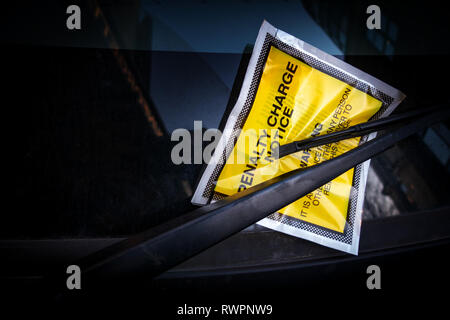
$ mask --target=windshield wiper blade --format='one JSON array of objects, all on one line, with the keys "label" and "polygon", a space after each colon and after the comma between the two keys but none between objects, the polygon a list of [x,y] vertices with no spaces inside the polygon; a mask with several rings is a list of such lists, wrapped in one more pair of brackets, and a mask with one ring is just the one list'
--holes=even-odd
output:
[{"label": "windshield wiper blade", "polygon": [[[83,271],[83,281],[91,287],[101,284],[110,283],[109,279],[113,278],[127,281],[130,277],[142,281],[155,277],[180,263],[253,224],[320,187],[355,166],[386,150],[402,140],[450,116],[450,109],[446,107],[424,115],[403,126],[396,128],[337,157],[305,169],[300,168],[259,184],[222,200],[195,210],[165,224],[128,238],[118,243],[96,252],[74,263]],[[47,279],[57,286],[65,285],[66,267],[50,273]]]},{"label": "windshield wiper blade", "polygon": [[277,149],[272,150],[272,154],[274,158],[281,158],[290,154],[316,147],[355,137],[362,136],[378,131],[389,129],[399,125],[403,125],[417,118],[440,109],[443,106],[438,106],[427,109],[422,109],[409,112],[363,123],[352,126],[344,130],[331,133],[319,136],[316,136],[302,140],[282,145]]}]

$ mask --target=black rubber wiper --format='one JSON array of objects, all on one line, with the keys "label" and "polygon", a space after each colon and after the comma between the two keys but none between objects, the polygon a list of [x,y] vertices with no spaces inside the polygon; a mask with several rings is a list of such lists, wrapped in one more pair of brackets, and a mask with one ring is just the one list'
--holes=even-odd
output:
[{"label": "black rubber wiper", "polygon": [[384,130],[403,125],[413,120],[442,108],[442,106],[432,108],[417,110],[376,120],[363,123],[352,126],[344,130],[331,133],[319,136],[315,136],[304,140],[297,141],[280,146],[277,150],[272,150],[272,155],[276,158],[281,158],[290,154],[315,147],[347,139],[366,135],[378,131]]},{"label": "black rubber wiper", "polygon": [[[427,113],[421,113],[421,116],[404,125],[400,126],[337,157],[305,169],[297,169],[247,189],[234,195],[186,214],[163,225],[131,237],[86,257],[79,261],[74,261],[83,271],[83,280],[93,286],[106,279],[121,279],[133,277],[141,281],[154,277],[264,218],[325,184],[348,170],[382,152],[415,133],[449,117],[450,113],[448,106],[444,106]],[[65,285],[66,276],[65,267],[49,274],[49,278],[54,284]]]}]

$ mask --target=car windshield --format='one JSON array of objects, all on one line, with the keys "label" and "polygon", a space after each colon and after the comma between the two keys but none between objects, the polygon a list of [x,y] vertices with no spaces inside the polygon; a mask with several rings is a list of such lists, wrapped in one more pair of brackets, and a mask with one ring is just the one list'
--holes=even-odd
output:
[{"label": "car windshield", "polygon": [[[371,34],[354,26],[367,18],[365,8],[352,7],[348,10],[331,1],[234,1],[220,2],[206,1],[183,2],[133,1],[129,3],[89,2],[83,8],[83,27],[78,31],[56,28],[54,22],[28,11],[29,19],[26,28],[11,14],[7,21],[11,26],[2,43],[8,81],[12,88],[8,90],[4,130],[8,139],[6,177],[9,193],[6,201],[9,208],[1,224],[2,239],[117,238],[138,233],[195,209],[191,199],[203,169],[203,163],[174,164],[170,153],[177,142],[172,139],[173,132],[180,128],[189,130],[193,136],[196,123],[203,131],[222,126],[237,97],[259,28],[264,19],[280,29],[392,85],[405,93],[408,97],[397,109],[401,112],[446,103],[447,82],[439,80],[444,71],[440,63],[448,58],[448,47],[427,27],[415,28],[414,40],[409,30],[411,23],[398,4],[386,3],[381,30]],[[371,160],[368,176],[362,218],[367,220],[404,215],[448,206],[449,156],[450,134],[446,120],[409,138]],[[255,225],[244,231],[259,232],[267,229]],[[48,9],[65,12],[63,4]],[[418,37],[425,39],[416,45],[410,45]],[[192,143],[208,143],[194,139]]]}]

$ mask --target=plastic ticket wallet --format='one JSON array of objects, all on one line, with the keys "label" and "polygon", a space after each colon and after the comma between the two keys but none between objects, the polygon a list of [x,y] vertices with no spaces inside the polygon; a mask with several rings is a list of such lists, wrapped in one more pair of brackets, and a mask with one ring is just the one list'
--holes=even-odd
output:
[{"label": "plastic ticket wallet", "polygon": [[[229,117],[212,159],[206,168],[197,186],[192,202],[201,205],[218,200],[300,167],[305,168],[333,158],[372,138],[376,134],[344,140],[298,152],[279,159],[274,158],[271,151],[280,145],[341,130],[353,125],[389,115],[405,96],[401,92],[340,60],[264,22],[259,32],[238,99]],[[353,254],[357,254],[365,187],[369,165],[366,161],[282,209],[257,223],[281,232]]]}]

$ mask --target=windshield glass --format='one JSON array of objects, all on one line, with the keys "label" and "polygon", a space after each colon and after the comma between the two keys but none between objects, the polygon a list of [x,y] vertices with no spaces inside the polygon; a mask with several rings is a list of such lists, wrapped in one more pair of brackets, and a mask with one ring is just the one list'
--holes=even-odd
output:
[{"label": "windshield glass", "polygon": [[[333,1],[261,1],[196,1],[189,3],[182,1],[133,1],[129,3],[89,2],[83,7],[83,27],[77,32],[55,26],[65,23],[65,15],[55,21],[45,18],[58,11],[65,12],[64,4],[51,6],[46,16],[33,14],[33,5],[21,14],[29,17],[26,27],[13,17],[21,8],[13,8],[6,21],[10,27],[2,40],[6,76],[11,88],[6,93],[4,135],[7,139],[6,180],[9,187],[6,201],[8,209],[0,228],[3,239],[33,239],[71,237],[120,237],[137,233],[195,209],[190,201],[203,168],[203,164],[173,164],[171,152],[176,142],[170,138],[175,129],[184,128],[194,134],[195,120],[203,130],[222,127],[237,97],[259,28],[264,19],[279,28],[330,54],[334,55],[403,91],[409,97],[399,107],[399,112],[446,103],[447,82],[439,80],[443,71],[442,62],[448,58],[448,45],[436,41],[433,30],[420,27],[412,39],[408,14],[400,15],[401,4],[385,3],[386,13],[382,30],[369,35],[364,28],[354,27],[367,16],[364,8],[352,7],[352,14]],[[362,219],[374,219],[448,206],[449,156],[450,135],[447,121],[419,133],[371,160]],[[425,40],[420,45],[410,46],[417,37]],[[253,226],[246,231],[259,231],[265,228]],[[443,12],[430,13],[438,21]],[[341,13],[327,17],[327,12]],[[193,139],[192,143],[209,143]]]}]

